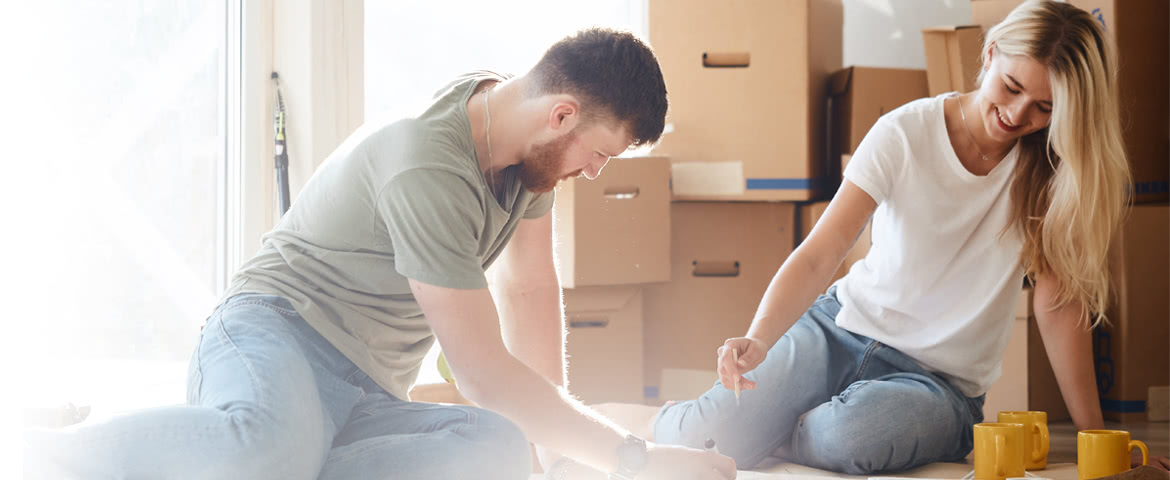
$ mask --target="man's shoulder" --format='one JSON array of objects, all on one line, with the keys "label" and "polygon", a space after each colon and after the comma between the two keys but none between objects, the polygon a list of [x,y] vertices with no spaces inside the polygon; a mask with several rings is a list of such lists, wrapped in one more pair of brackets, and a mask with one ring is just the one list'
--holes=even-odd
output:
[{"label": "man's shoulder", "polygon": [[372,123],[364,125],[359,129],[360,137],[356,139],[356,148],[371,165],[375,174],[385,181],[405,171],[417,169],[443,171],[465,176],[474,176],[474,159],[468,157],[467,148],[457,136],[439,130],[427,122],[411,118],[390,122]]},{"label": "man's shoulder", "polygon": [[414,165],[401,170],[388,180],[398,184],[410,184],[422,186],[435,186],[444,185],[452,187],[463,186],[473,187],[477,179],[462,170],[440,163],[434,164]]},{"label": "man's shoulder", "polygon": [[487,70],[475,70],[464,73],[456,77],[451,81],[435,92],[434,98],[439,98],[449,94],[452,89],[472,83],[478,83],[487,80],[494,80],[498,81],[509,80],[514,75]]}]

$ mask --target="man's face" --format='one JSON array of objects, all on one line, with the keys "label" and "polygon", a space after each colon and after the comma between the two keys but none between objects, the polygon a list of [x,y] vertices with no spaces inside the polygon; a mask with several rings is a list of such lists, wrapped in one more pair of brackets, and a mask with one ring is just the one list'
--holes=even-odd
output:
[{"label": "man's face", "polygon": [[623,128],[607,127],[603,122],[595,122],[589,125],[581,125],[558,137],[543,144],[535,145],[521,158],[520,177],[523,186],[528,190],[539,193],[551,191],[559,181],[584,174],[587,179],[596,178],[609,159],[625,151],[631,143]]}]

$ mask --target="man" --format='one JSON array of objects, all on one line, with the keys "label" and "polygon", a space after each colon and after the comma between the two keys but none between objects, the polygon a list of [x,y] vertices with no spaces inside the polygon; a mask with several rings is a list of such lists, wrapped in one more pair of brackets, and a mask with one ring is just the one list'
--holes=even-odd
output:
[{"label": "man", "polygon": [[[265,236],[263,249],[241,269],[206,326],[191,363],[188,406],[151,410],[63,432],[39,432],[27,436],[31,467],[54,477],[73,475],[87,478],[522,479],[530,475],[529,440],[620,479],[734,478],[734,461],[712,452],[648,444],[572,399],[565,390],[562,310],[552,251],[551,191],[559,180],[582,174],[593,179],[610,158],[632,146],[655,142],[661,134],[668,101],[660,70],[649,48],[629,33],[591,28],[554,44],[530,73],[510,80],[484,71],[456,79],[419,116],[387,124],[364,126],[339,147],[316,172],[278,227]],[[484,409],[406,401],[422,359],[437,337],[464,395]],[[486,271],[490,265],[493,290],[489,291]]]}]

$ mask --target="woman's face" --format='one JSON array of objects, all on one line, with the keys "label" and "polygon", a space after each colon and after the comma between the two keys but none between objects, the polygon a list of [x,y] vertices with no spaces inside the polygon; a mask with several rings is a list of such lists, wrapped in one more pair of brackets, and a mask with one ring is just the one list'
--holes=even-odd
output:
[{"label": "woman's face", "polygon": [[1019,138],[1047,127],[1050,121],[1052,109],[1052,99],[1047,67],[1028,57],[1005,55],[992,46],[987,53],[989,62],[984,63],[988,66],[979,90],[977,103],[983,127],[987,136],[996,141],[1003,143],[1013,142]]}]

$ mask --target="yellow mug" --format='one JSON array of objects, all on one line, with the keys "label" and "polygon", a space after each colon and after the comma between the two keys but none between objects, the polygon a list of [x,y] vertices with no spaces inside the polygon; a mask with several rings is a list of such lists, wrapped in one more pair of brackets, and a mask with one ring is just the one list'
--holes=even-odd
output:
[{"label": "yellow mug", "polygon": [[974,425],[974,458],[975,464],[974,479],[979,480],[1004,480],[1009,477],[1025,477],[1024,449],[1023,445],[1025,429],[1023,424],[1013,423],[981,423]]},{"label": "yellow mug", "polygon": [[1049,451],[1050,443],[1046,412],[1040,411],[1007,411],[998,413],[998,422],[1003,423],[1018,423],[1024,425],[1025,430],[1023,443],[1025,464],[1026,470],[1040,470],[1046,468],[1047,458]]},{"label": "yellow mug", "polygon": [[1148,448],[1143,442],[1135,440],[1131,441],[1129,432],[1117,430],[1087,430],[1078,432],[1077,440],[1078,466],[1078,480],[1088,480],[1118,474],[1130,469],[1130,452],[1135,447],[1139,448],[1142,454],[1143,465],[1148,465]]}]

